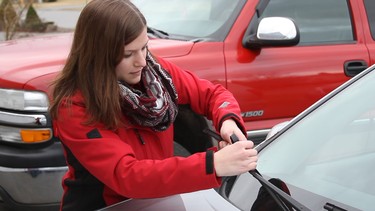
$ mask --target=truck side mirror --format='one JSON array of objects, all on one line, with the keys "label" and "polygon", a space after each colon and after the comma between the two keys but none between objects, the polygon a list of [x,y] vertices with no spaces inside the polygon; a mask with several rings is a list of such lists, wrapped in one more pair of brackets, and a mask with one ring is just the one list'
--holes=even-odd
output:
[{"label": "truck side mirror", "polygon": [[271,137],[283,129],[290,121],[286,121],[279,123],[273,126],[270,131],[267,135],[265,139],[265,140]]},{"label": "truck side mirror", "polygon": [[269,46],[289,46],[298,45],[300,38],[300,34],[298,28],[292,19],[283,17],[268,17],[261,19],[259,23],[256,28],[256,32],[251,34],[245,35],[243,42],[244,47],[251,49],[258,49],[262,47]]}]

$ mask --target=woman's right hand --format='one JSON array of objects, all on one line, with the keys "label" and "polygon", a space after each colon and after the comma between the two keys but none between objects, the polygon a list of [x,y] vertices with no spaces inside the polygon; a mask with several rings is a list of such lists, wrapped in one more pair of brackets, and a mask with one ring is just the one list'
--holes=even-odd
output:
[{"label": "woman's right hand", "polygon": [[257,152],[253,147],[254,147],[253,141],[240,141],[229,145],[214,153],[214,166],[216,173],[216,175],[221,177],[226,176],[232,176],[241,174],[247,172],[256,168],[258,159]]}]

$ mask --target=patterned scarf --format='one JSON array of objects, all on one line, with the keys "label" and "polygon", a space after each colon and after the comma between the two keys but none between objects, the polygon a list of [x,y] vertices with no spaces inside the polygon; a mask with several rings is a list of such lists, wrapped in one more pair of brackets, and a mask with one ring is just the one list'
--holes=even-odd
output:
[{"label": "patterned scarf", "polygon": [[143,92],[130,86],[124,82],[119,81],[119,85],[121,90],[121,94],[124,100],[123,105],[123,112],[135,123],[142,126],[150,127],[155,131],[164,131],[174,122],[178,112],[177,103],[177,99],[178,97],[170,75],[155,60],[148,51],[146,58],[147,65],[142,70],[141,82],[145,88]]}]

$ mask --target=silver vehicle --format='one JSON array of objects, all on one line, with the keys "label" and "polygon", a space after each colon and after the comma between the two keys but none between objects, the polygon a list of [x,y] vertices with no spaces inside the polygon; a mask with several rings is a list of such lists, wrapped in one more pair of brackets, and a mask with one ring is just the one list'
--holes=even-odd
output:
[{"label": "silver vehicle", "polygon": [[375,187],[373,181],[375,177],[375,93],[375,66],[372,66],[359,75],[339,87],[306,110],[282,127],[277,127],[276,133],[272,132],[272,136],[257,146],[259,157],[257,171],[243,174],[236,177],[224,178],[222,186],[217,190],[212,189],[157,199],[128,200],[104,209],[108,211],[117,210],[223,210],[315,210],[373,210],[375,205]]}]

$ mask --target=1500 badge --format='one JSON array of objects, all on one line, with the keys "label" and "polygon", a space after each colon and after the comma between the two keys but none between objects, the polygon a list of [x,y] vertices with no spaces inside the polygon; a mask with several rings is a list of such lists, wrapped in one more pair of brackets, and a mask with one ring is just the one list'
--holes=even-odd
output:
[{"label": "1500 badge", "polygon": [[257,111],[253,111],[243,112],[241,113],[242,117],[256,117],[263,116],[264,111],[262,110],[255,110]]}]

